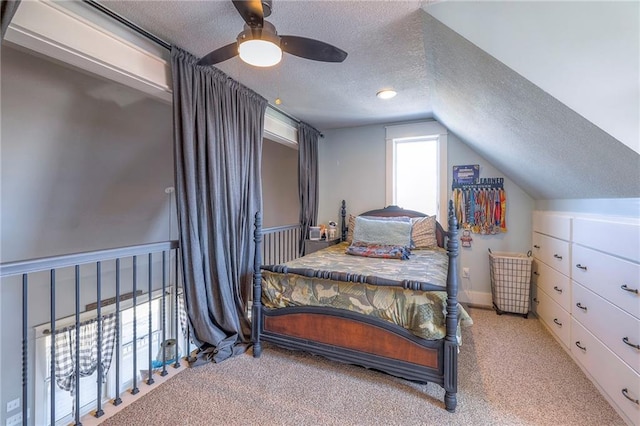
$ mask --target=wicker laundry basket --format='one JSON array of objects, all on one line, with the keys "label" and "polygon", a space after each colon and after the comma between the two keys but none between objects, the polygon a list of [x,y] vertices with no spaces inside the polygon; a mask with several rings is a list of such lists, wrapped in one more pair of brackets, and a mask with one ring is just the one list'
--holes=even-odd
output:
[{"label": "wicker laundry basket", "polygon": [[506,312],[509,313],[522,314],[526,319],[529,311],[532,257],[530,252],[526,254],[503,252],[492,252],[489,248],[490,274],[492,297],[494,307],[498,315]]}]

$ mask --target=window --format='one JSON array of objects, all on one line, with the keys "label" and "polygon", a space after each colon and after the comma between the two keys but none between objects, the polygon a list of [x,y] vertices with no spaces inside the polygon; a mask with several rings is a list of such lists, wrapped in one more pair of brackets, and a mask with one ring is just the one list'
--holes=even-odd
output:
[{"label": "window", "polygon": [[440,222],[447,217],[447,153],[446,149],[447,133],[445,128],[434,121],[393,126],[387,126],[386,131],[387,151],[386,204],[399,206],[406,209],[415,210],[431,215],[436,215]]},{"label": "window", "polygon": [[[149,347],[150,342],[152,358],[156,359],[162,337],[162,299],[156,291],[151,301],[140,303],[136,306],[135,316],[133,307],[124,308],[121,312],[120,322],[121,326],[120,331],[121,346],[120,353],[120,393],[133,386],[133,323],[136,322],[137,336],[136,352],[137,356],[137,364],[136,379],[139,385],[148,377],[142,373],[148,369]],[[36,424],[50,425],[50,388],[52,384],[50,374],[50,353],[51,335],[41,335],[36,342]],[[56,425],[72,424],[74,415],[75,399],[70,393],[61,389],[55,384]],[[97,396],[97,372],[89,376],[80,378],[80,416],[84,415],[95,409]],[[102,389],[103,405],[117,396],[115,369],[115,360],[113,360]],[[166,298],[167,329],[173,325],[173,306],[170,298]],[[185,355],[184,346],[185,338],[179,326],[178,337],[180,355]],[[152,310],[152,334],[149,340],[149,306]],[[61,319],[59,324],[64,324],[74,320],[74,318]],[[167,330],[166,337],[170,338],[171,331]]]}]

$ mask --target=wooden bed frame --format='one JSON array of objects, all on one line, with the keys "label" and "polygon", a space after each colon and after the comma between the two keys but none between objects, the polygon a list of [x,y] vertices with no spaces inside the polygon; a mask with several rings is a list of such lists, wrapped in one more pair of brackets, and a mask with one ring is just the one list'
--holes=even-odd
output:
[{"label": "wooden bed frame", "polygon": [[[288,349],[305,351],[343,362],[377,370],[408,380],[422,383],[433,382],[445,389],[444,403],[447,410],[454,413],[457,402],[457,366],[458,346],[456,334],[458,323],[458,260],[458,228],[452,202],[449,202],[448,233],[437,224],[442,241],[446,236],[448,257],[446,336],[440,340],[426,340],[418,337],[401,327],[379,319],[348,311],[326,307],[292,307],[269,309],[262,305],[262,279],[261,270],[267,270],[344,281],[360,282],[375,285],[387,285],[426,291],[439,290],[443,288],[419,282],[387,280],[376,277],[306,269],[289,269],[283,265],[261,266],[261,248],[262,237],[260,213],[256,215],[254,238],[255,252],[252,316],[252,336],[254,357],[260,357],[262,349],[261,341],[269,342]],[[425,214],[391,206],[386,208],[362,213],[361,216],[398,216],[421,217]],[[343,200],[341,209],[343,241],[346,236],[346,208]]]}]

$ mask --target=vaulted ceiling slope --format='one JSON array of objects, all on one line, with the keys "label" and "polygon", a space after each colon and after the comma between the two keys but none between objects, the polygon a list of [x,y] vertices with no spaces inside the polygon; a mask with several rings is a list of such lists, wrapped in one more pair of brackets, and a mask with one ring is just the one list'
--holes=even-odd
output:
[{"label": "vaulted ceiling slope", "polygon": [[424,40],[431,100],[435,117],[467,144],[494,165],[535,199],[612,198],[632,198],[640,196],[640,155],[590,122],[538,87],[428,14],[424,12]]}]

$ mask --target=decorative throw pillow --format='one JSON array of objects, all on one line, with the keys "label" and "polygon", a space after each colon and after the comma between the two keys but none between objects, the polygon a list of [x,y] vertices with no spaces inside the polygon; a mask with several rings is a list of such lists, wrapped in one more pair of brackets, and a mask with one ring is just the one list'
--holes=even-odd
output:
[{"label": "decorative throw pillow", "polygon": [[411,234],[412,236],[413,248],[429,249],[438,247],[436,235],[436,216],[432,216],[412,218],[411,220],[413,225]]},{"label": "decorative throw pillow", "polygon": [[353,241],[353,233],[355,226],[355,219],[356,217],[350,214],[349,217],[347,233],[346,241],[350,243]]},{"label": "decorative throw pillow", "polygon": [[359,242],[373,244],[403,246],[409,247],[411,243],[411,233],[412,225],[410,221],[399,221],[384,219],[383,220],[371,219],[360,216],[356,217],[352,243]]}]

